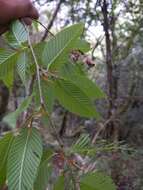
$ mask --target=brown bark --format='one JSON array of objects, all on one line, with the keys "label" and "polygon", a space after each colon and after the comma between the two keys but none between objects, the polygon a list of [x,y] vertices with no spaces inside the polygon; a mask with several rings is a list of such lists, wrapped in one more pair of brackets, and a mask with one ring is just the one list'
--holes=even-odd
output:
[{"label": "brown bark", "polygon": [[[101,7],[102,8],[103,20],[103,27],[105,34],[106,53],[106,61],[107,73],[108,91],[108,95],[109,105],[107,119],[114,118],[114,115],[116,115],[117,105],[116,107],[117,89],[117,82],[113,75],[113,70],[114,72],[115,67],[113,67],[113,61],[112,48],[111,31],[111,25],[108,10],[108,4],[106,0],[103,0],[103,3]],[[118,128],[117,123],[113,120],[111,120],[111,121],[107,126],[106,134],[104,135],[109,138],[113,137],[115,139],[119,138],[118,137]]]},{"label": "brown bark", "polygon": [[5,114],[7,110],[8,103],[9,97],[9,91],[7,87],[6,87],[2,81],[0,81],[0,120],[2,120],[2,119]]}]

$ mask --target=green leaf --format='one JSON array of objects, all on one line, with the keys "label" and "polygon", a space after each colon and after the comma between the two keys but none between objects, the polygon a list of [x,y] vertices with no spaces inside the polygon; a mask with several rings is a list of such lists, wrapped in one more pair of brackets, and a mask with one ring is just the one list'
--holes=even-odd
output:
[{"label": "green leaf", "polygon": [[64,190],[64,176],[60,176],[56,182],[54,186],[54,190]]},{"label": "green leaf", "polygon": [[27,33],[25,29],[25,28],[21,22],[17,20],[17,21],[12,22],[11,26],[10,27],[10,31],[6,32],[5,36],[5,40],[6,40],[10,47],[17,49],[21,47],[22,47],[24,42],[27,41]]},{"label": "green leaf", "polygon": [[105,98],[105,95],[103,91],[97,86],[95,82],[94,82],[88,78],[87,77],[87,76],[82,74],[82,75],[79,73],[76,67],[77,66],[72,66],[72,64],[67,64],[63,66],[61,72],[62,76],[66,79],[71,80],[71,82],[78,86],[89,98],[94,99],[98,99]]},{"label": "green leaf", "polygon": [[11,47],[16,49],[20,47],[20,46],[16,39],[15,38],[15,37],[11,31],[9,31],[5,33],[5,39],[8,45]]},{"label": "green leaf", "polygon": [[90,44],[84,40],[82,40],[78,39],[75,44],[74,47],[75,50],[80,50],[82,52],[86,53],[86,52],[90,51],[91,47],[90,49]]},{"label": "green leaf", "polygon": [[[46,109],[49,113],[51,113],[53,109],[55,98],[53,87],[51,83],[52,82],[47,81],[47,82],[43,80],[41,80],[41,87],[44,101]],[[36,104],[39,105],[40,105],[40,98],[37,83],[36,85],[35,92],[36,90],[35,96]]]},{"label": "green leaf", "polygon": [[78,38],[80,37],[83,31],[83,24],[75,24],[65,29],[58,33],[55,37],[50,39],[45,46],[44,51],[42,57],[44,65],[51,69],[59,68],[61,65],[67,61],[69,55],[68,55],[70,51],[74,48],[76,43],[77,43]]},{"label": "green leaf", "polygon": [[41,157],[41,162],[45,162],[44,161],[51,158],[54,153],[53,150],[54,152],[53,147],[44,147],[43,150],[42,159]]},{"label": "green leaf", "polygon": [[9,124],[9,127],[10,125],[13,129],[14,128],[16,127],[16,123],[18,118],[20,114],[26,110],[29,106],[32,100],[32,96],[28,97],[21,103],[21,104],[17,109],[15,112],[10,113],[3,118],[3,121]]},{"label": "green leaf", "polygon": [[28,57],[26,51],[25,51],[23,52],[22,52],[18,58],[17,63],[17,71],[24,85],[26,85],[26,83],[27,79],[26,74],[28,63]]},{"label": "green leaf", "polygon": [[35,32],[39,32],[39,25],[37,21],[35,20],[33,20],[32,24],[32,28],[33,28],[37,31]]},{"label": "green leaf", "polygon": [[91,80],[84,76],[78,75],[71,75],[72,82],[76,84],[89,98],[94,99],[98,99],[105,98],[105,94],[103,92],[95,83],[96,82],[91,81]]},{"label": "green leaf", "polygon": [[42,56],[43,52],[44,49],[47,43],[45,42],[40,42],[38,43],[33,45],[33,47],[37,60],[39,65],[42,65],[43,64],[43,60],[41,56]]},{"label": "green leaf", "polygon": [[74,64],[70,62],[69,62],[65,64],[60,68],[59,72],[60,74],[60,75],[69,79],[71,78],[71,75],[78,75],[87,76],[87,71],[85,71],[85,67],[84,69],[83,65],[76,63],[78,64]]},{"label": "green leaf", "polygon": [[46,188],[49,182],[49,180],[51,176],[52,172],[52,168],[50,164],[50,159],[51,159],[53,155],[53,152],[52,148],[46,147],[43,150],[43,154],[42,156],[40,165],[38,171],[37,177],[34,184],[34,190],[46,190]]},{"label": "green leaf", "polygon": [[90,145],[90,139],[88,134],[84,134],[82,135],[81,136],[76,142],[76,143],[73,144],[71,148],[71,151],[75,153],[87,153],[90,148],[92,147],[88,145]]},{"label": "green leaf", "polygon": [[22,46],[22,42],[23,44],[26,40],[27,42],[28,36],[27,32],[23,24],[18,20],[17,20],[13,22],[12,21],[11,27],[11,31],[19,45]]},{"label": "green leaf", "polygon": [[80,182],[80,186],[81,190],[105,190],[103,189],[110,190],[116,190],[116,187],[111,178],[112,177],[107,176],[100,172],[97,172],[93,173],[88,173],[83,177],[82,178]]},{"label": "green leaf", "polygon": [[35,178],[36,178],[38,167],[39,166],[42,154],[42,143],[40,135],[37,129],[35,128],[22,128],[19,135],[14,139],[8,158],[7,175],[8,185],[8,189],[11,190],[32,190]]},{"label": "green leaf", "polygon": [[13,71],[16,63],[17,59],[19,53],[15,51],[5,50],[0,50],[0,78],[4,79],[2,78],[6,76],[9,74],[9,73]]},{"label": "green leaf", "polygon": [[10,133],[6,134],[3,138],[0,138],[0,189],[3,186],[6,180],[6,173],[7,159],[10,148],[13,140],[13,136],[12,133]]},{"label": "green leaf", "polygon": [[[44,103],[44,107],[45,105],[46,111],[50,114],[51,114],[53,110],[55,100],[55,96],[52,84],[50,81],[47,81],[41,80],[41,87]],[[34,95],[36,105],[37,107],[41,106],[39,93],[37,81],[36,83],[34,91],[35,89],[35,97]],[[41,120],[42,124],[45,126],[49,126],[49,117],[46,115],[42,115]]]},{"label": "green leaf", "polygon": [[99,114],[98,113],[94,107],[92,103],[86,94],[76,85],[70,81],[62,79],[60,80],[56,80],[54,83],[54,89],[55,95],[56,97],[63,106],[70,111],[77,114],[81,116],[88,117],[94,117],[99,118]]},{"label": "green leaf", "polygon": [[12,88],[14,79],[14,70],[10,70],[12,71],[10,72],[5,76],[2,78],[3,81],[6,86],[10,89]]},{"label": "green leaf", "polygon": [[41,163],[39,168],[37,177],[35,181],[34,188],[34,190],[46,190],[49,180],[51,176],[52,170],[52,168],[49,162],[49,159],[48,159],[46,160],[45,160]]}]

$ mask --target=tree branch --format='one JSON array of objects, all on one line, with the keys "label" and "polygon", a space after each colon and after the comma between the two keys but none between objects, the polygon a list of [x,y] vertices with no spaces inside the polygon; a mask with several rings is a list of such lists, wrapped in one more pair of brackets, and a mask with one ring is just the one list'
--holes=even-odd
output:
[{"label": "tree branch", "polygon": [[102,8],[103,18],[104,19],[103,28],[105,33],[106,47],[106,60],[107,72],[108,88],[108,94],[110,98],[109,99],[109,106],[108,117],[109,119],[112,115],[112,110],[114,106],[113,99],[113,90],[114,92],[113,85],[113,72],[112,57],[111,42],[109,30],[110,30],[110,25],[108,15],[108,5],[106,1],[107,0],[104,0],[103,3],[103,4],[101,8]]},{"label": "tree branch", "polygon": [[50,21],[47,27],[47,30],[45,32],[43,38],[42,36],[42,40],[43,42],[46,38],[48,34],[48,32],[51,28],[52,27],[55,20],[59,11],[61,6],[64,1],[65,0],[59,0],[59,1],[54,12]]}]

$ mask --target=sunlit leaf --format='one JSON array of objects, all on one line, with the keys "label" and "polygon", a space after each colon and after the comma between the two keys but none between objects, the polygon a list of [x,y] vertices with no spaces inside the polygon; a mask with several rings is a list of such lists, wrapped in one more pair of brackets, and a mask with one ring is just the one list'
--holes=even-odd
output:
[{"label": "sunlit leaf", "polygon": [[19,54],[19,53],[15,51],[5,50],[0,50],[0,78],[2,78],[6,76],[11,72],[12,72],[15,66],[17,59],[17,58]]},{"label": "sunlit leaf", "polygon": [[72,49],[78,50],[85,53],[86,51],[87,53],[90,49],[90,44],[84,40],[80,40],[78,39],[75,44],[74,46],[76,46]]},{"label": "sunlit leaf", "polygon": [[11,31],[17,41],[21,46],[23,42],[27,41],[28,35],[23,23],[22,24],[19,20],[15,20],[17,21],[12,22],[11,27]]}]

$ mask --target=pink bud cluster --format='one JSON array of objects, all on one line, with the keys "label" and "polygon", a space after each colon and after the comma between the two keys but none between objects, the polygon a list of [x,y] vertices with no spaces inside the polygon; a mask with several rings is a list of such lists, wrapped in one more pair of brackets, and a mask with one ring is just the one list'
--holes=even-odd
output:
[{"label": "pink bud cluster", "polygon": [[95,63],[91,58],[89,55],[86,55],[81,52],[77,50],[73,50],[70,54],[70,59],[74,62],[81,62],[89,66],[90,66],[90,67],[95,65]]}]

